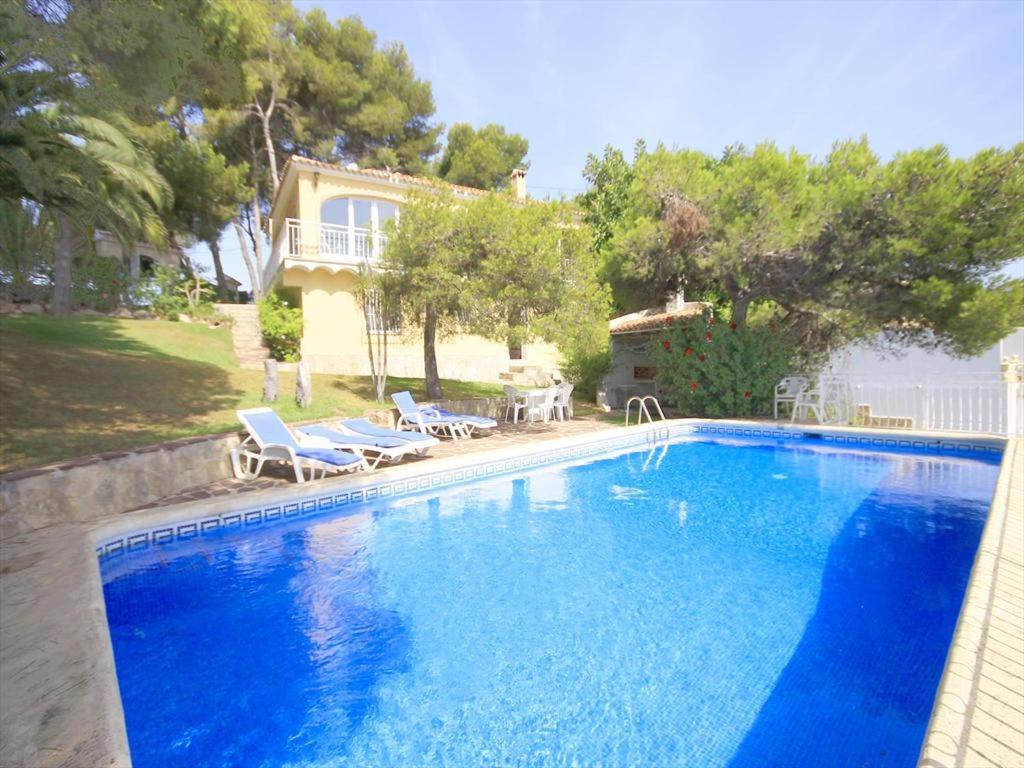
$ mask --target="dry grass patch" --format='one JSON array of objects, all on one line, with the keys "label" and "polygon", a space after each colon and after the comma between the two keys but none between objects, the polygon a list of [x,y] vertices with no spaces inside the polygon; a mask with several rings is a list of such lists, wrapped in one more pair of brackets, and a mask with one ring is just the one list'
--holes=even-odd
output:
[{"label": "dry grass patch", "polygon": [[[0,317],[0,472],[98,452],[127,449],[187,436],[220,433],[238,429],[235,409],[260,406],[262,372],[237,369],[228,330],[174,322],[91,318],[65,318],[37,317]],[[293,403],[294,373],[281,373],[282,399],[274,406],[286,421],[358,415],[375,406],[369,377],[314,375],[314,406],[302,411]],[[502,394],[498,384],[446,381],[442,383],[447,397],[489,396]],[[396,378],[389,381],[389,392],[408,388],[418,399],[426,399],[421,379]]]}]

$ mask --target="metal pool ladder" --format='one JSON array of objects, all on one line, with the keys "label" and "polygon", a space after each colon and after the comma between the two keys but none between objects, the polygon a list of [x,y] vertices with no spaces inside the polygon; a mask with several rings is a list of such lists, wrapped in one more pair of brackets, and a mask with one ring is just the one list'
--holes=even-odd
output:
[{"label": "metal pool ladder", "polygon": [[650,411],[647,406],[648,401],[653,403],[660,421],[664,421],[665,417],[662,409],[656,397],[652,395],[638,396],[638,395],[630,398],[627,402],[625,420],[625,425],[629,427],[631,406],[635,401],[638,405],[637,416],[637,424],[643,423],[644,415],[649,423],[653,423],[653,419]]}]

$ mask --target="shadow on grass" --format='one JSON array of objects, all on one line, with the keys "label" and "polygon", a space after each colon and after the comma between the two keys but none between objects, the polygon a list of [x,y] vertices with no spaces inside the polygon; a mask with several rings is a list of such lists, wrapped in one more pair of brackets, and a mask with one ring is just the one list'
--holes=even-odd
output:
[{"label": "shadow on grass", "polygon": [[[443,379],[441,383],[444,399],[459,399],[473,397],[492,397],[501,395],[500,385],[483,382],[471,382]],[[334,376],[330,386],[339,390],[346,391],[368,401],[374,401],[376,395],[370,376]],[[424,378],[398,377],[388,376],[384,408],[391,406],[390,394],[402,391],[409,391],[416,400],[428,400]]]},{"label": "shadow on grass", "polygon": [[232,407],[245,394],[233,387],[228,370],[214,364],[176,357],[123,334],[118,323],[102,318],[74,321],[4,324],[0,347],[0,397],[3,403],[0,471],[106,450],[116,450],[179,437],[201,429],[200,422],[205,415]]}]

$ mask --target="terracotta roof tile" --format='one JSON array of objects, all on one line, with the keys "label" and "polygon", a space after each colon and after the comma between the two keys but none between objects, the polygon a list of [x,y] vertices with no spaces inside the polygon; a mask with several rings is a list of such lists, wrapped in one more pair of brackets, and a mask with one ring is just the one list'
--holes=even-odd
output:
[{"label": "terracotta roof tile", "polygon": [[[449,183],[439,179],[389,171],[381,169],[368,169],[350,168],[343,165],[300,156],[292,155],[288,159],[282,169],[280,175],[281,182],[285,179],[290,166],[295,163],[374,178],[401,184],[426,188],[447,188],[459,195],[483,196],[489,194],[487,190]],[[272,212],[283,187],[283,183],[278,188],[271,203]]]},{"label": "terracotta roof tile", "polygon": [[688,302],[678,309],[667,312],[663,307],[650,308],[609,320],[609,332],[613,335],[651,330],[656,329],[678,319],[688,317],[695,317],[701,315],[710,305],[704,302]]}]

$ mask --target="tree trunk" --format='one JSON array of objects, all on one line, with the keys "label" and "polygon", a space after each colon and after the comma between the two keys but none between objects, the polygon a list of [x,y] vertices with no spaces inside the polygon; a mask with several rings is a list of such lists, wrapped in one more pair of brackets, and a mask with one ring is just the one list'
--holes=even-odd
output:
[{"label": "tree trunk", "polygon": [[262,136],[264,141],[273,188],[273,193],[276,193],[279,186],[279,179],[276,158],[276,152],[273,141],[270,125],[276,105],[276,83],[271,81],[271,95],[267,106],[265,110],[256,97],[253,101],[253,108],[260,120]]},{"label": "tree trunk", "polygon": [[59,212],[57,216],[58,233],[54,246],[54,260],[53,287],[50,306],[51,313],[60,316],[70,315],[71,307],[71,292],[72,228],[71,221],[65,213]]},{"label": "tree trunk", "polygon": [[272,112],[268,111],[261,116],[261,121],[263,134],[268,156],[268,161],[272,182],[274,195],[277,191],[279,186],[279,179],[276,161],[276,152],[273,143],[270,127],[270,121]]},{"label": "tree trunk", "polygon": [[[372,293],[373,289],[367,288],[361,291],[361,303],[363,308],[372,384],[377,402],[383,402],[388,373],[387,368],[387,339],[388,335],[387,326],[388,320],[387,307],[381,292]],[[375,308],[370,304],[375,300],[376,296],[376,311],[384,329],[378,329],[376,333],[371,332],[371,318]]]},{"label": "tree trunk", "polygon": [[425,312],[424,325],[424,355],[425,381],[428,399],[433,400],[440,400],[443,396],[438,371],[435,346],[437,319],[436,311],[432,305],[428,305]]},{"label": "tree trunk", "polygon": [[252,240],[254,252],[254,262],[257,274],[260,281],[260,294],[264,293],[262,283],[264,262],[262,252],[262,236],[261,232],[262,224],[261,212],[258,194],[253,197],[251,205],[252,215],[252,230],[250,234]]},{"label": "tree trunk", "polygon": [[308,362],[304,361],[300,361],[297,366],[296,381],[296,403],[301,408],[308,408],[312,402],[312,380]]},{"label": "tree trunk", "polygon": [[741,298],[734,298],[732,302],[731,313],[731,322],[735,323],[738,327],[745,328],[750,301],[746,296]]},{"label": "tree trunk", "polygon": [[[381,365],[380,380],[377,389],[378,401],[383,403],[388,373],[388,350],[387,315],[385,315],[385,331],[380,338],[382,347],[379,357],[382,360]],[[382,311],[387,311],[387,303],[382,301]]]},{"label": "tree trunk", "polygon": [[279,390],[278,365],[277,361],[273,359],[268,359],[264,361],[265,373],[262,399],[265,402],[275,402],[278,396]]},{"label": "tree trunk", "polygon": [[222,264],[218,237],[214,237],[207,242],[210,249],[215,271],[218,297],[221,301],[229,300],[224,270]]},{"label": "tree trunk", "polygon": [[237,218],[232,220],[241,249],[242,256],[250,278],[251,292],[254,300],[259,300],[262,294],[260,281],[251,258],[246,241],[247,236],[242,225]]},{"label": "tree trunk", "polygon": [[374,387],[378,402],[381,398],[377,386],[378,379],[374,349],[374,343],[373,334],[371,328],[371,317],[372,311],[370,305],[372,297],[368,289],[362,292],[362,302],[364,318],[364,323],[366,330],[367,347],[370,369],[371,382]]}]

